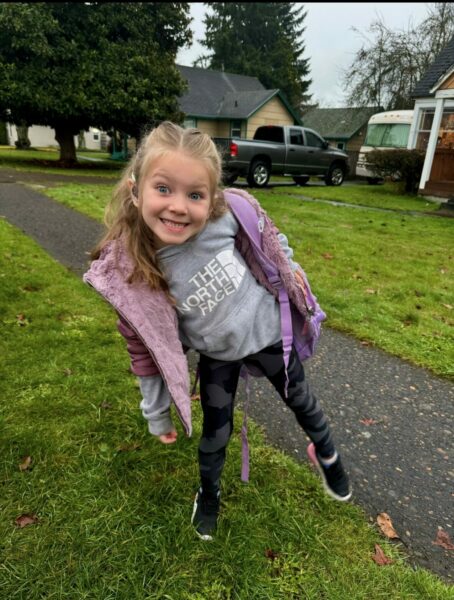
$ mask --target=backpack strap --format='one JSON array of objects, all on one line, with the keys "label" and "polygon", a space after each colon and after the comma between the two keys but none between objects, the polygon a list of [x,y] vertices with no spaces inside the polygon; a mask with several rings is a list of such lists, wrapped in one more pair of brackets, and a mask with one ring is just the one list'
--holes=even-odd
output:
[{"label": "backpack strap", "polygon": [[278,268],[270,258],[263,252],[262,239],[262,235],[265,224],[264,216],[259,217],[254,207],[243,197],[226,191],[224,195],[234,215],[247,235],[252,247],[254,254],[271,285],[278,291],[278,295],[281,319],[281,333],[283,348],[285,371],[286,376],[285,393],[287,396],[288,378],[287,372],[293,340],[293,332],[290,302],[287,292],[283,285]]}]

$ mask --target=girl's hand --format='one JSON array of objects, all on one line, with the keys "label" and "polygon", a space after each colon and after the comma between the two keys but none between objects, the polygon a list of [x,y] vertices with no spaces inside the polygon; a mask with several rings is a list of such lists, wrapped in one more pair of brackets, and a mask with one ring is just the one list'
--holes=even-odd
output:
[{"label": "girl's hand", "polygon": [[169,432],[169,433],[158,436],[158,438],[162,443],[167,444],[171,444],[176,442],[177,438],[177,431],[173,430]]}]

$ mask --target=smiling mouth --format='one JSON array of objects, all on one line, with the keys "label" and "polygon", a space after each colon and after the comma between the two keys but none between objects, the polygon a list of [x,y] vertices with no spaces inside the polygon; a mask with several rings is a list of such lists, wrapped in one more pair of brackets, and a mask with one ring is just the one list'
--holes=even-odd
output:
[{"label": "smiling mouth", "polygon": [[174,231],[181,231],[190,223],[180,223],[173,221],[160,218],[161,222],[169,229],[173,230]]}]

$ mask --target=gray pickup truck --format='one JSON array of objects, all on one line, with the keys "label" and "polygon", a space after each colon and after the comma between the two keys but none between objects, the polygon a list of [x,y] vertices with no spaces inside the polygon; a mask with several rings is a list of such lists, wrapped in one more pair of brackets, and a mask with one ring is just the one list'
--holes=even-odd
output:
[{"label": "gray pickup truck", "polygon": [[238,138],[213,138],[223,157],[224,183],[231,184],[240,176],[245,176],[250,187],[263,187],[267,185],[271,174],[291,176],[297,185],[305,185],[311,176],[322,178],[327,185],[336,186],[341,185],[349,169],[348,154],[332,147],[316,132],[310,129],[298,126],[270,126],[260,126],[256,131],[253,140]]}]

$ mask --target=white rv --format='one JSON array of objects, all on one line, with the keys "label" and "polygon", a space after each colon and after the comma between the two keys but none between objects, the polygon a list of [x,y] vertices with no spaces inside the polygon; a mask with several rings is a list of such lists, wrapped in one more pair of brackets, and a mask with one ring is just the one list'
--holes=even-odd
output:
[{"label": "white rv", "polygon": [[356,167],[356,175],[367,179],[370,184],[375,184],[382,180],[367,168],[367,153],[375,149],[382,150],[393,148],[407,148],[407,146],[414,110],[395,110],[375,114],[369,119],[366,136],[364,143],[360,149]]}]

